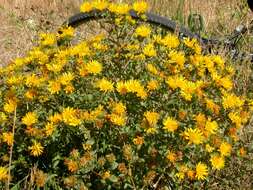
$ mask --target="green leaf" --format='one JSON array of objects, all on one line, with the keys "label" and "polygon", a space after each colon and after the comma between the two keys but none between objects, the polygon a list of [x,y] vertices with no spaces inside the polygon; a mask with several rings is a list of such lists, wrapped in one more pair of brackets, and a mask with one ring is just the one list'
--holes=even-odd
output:
[{"label": "green leaf", "polygon": [[112,176],[109,178],[111,182],[115,183],[118,182],[118,178],[114,175],[110,175]]}]

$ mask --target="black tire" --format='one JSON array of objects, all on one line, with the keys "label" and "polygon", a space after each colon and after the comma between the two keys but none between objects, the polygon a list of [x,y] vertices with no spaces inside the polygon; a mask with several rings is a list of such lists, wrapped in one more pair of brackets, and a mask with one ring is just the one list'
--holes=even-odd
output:
[{"label": "black tire", "polygon": [[[211,40],[203,38],[202,38],[198,35],[193,33],[188,29],[183,26],[179,25],[174,21],[173,21],[168,18],[164,17],[151,13],[146,13],[146,22],[162,27],[174,33],[177,29],[179,33],[179,34],[184,37],[197,38],[202,44],[217,43],[217,40]],[[71,26],[75,28],[82,24],[83,24],[91,20],[95,20],[99,19],[103,17],[102,11],[101,11],[94,10],[87,13],[79,13],[69,18],[64,24],[64,25]],[[130,13],[131,17],[136,19],[140,19],[140,18],[136,12],[130,9]]]},{"label": "black tire", "polygon": [[253,10],[253,0],[248,0],[247,2],[249,7],[251,10],[252,12]]}]

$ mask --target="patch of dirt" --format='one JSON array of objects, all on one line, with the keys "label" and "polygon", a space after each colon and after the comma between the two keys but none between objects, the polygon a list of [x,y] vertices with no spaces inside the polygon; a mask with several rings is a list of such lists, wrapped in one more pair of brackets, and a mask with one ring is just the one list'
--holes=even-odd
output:
[{"label": "patch of dirt", "polygon": [[68,1],[66,0],[0,0],[0,16],[1,20],[0,31],[0,65],[5,65],[7,64],[17,57],[23,56],[35,43],[37,37],[40,32],[56,31],[66,19],[75,13],[79,12],[79,8],[81,1],[77,0]]}]

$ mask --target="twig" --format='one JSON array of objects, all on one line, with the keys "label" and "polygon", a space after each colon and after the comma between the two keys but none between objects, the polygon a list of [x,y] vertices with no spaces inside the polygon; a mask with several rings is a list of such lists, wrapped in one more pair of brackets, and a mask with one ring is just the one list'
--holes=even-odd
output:
[{"label": "twig", "polygon": [[160,181],[163,177],[163,173],[159,178],[155,184],[153,184],[153,188],[156,189],[157,189],[158,185]]},{"label": "twig", "polygon": [[128,171],[130,179],[133,186],[133,189],[136,190],[137,190],[135,183],[132,176],[132,171],[130,165],[129,163],[129,169],[128,167],[129,171],[129,173]]},{"label": "twig", "polygon": [[8,175],[7,188],[5,189],[9,190],[10,184],[11,167],[12,159],[13,150],[14,142],[15,126],[16,124],[16,106],[15,108],[13,122],[12,130],[13,140],[13,141],[10,148],[10,153],[9,162],[8,171]]}]

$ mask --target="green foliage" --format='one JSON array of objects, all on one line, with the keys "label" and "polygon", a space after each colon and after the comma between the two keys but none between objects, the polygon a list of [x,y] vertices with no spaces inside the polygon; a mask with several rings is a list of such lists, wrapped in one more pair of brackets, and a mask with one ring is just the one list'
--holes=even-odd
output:
[{"label": "green foliage", "polygon": [[200,14],[192,13],[188,16],[188,25],[191,31],[196,33],[201,34],[204,30],[204,22],[203,18]]},{"label": "green foliage", "polygon": [[174,18],[178,21],[180,22],[178,23],[185,24],[184,8],[185,1],[186,0],[179,0],[179,3],[177,9],[176,14]]}]

